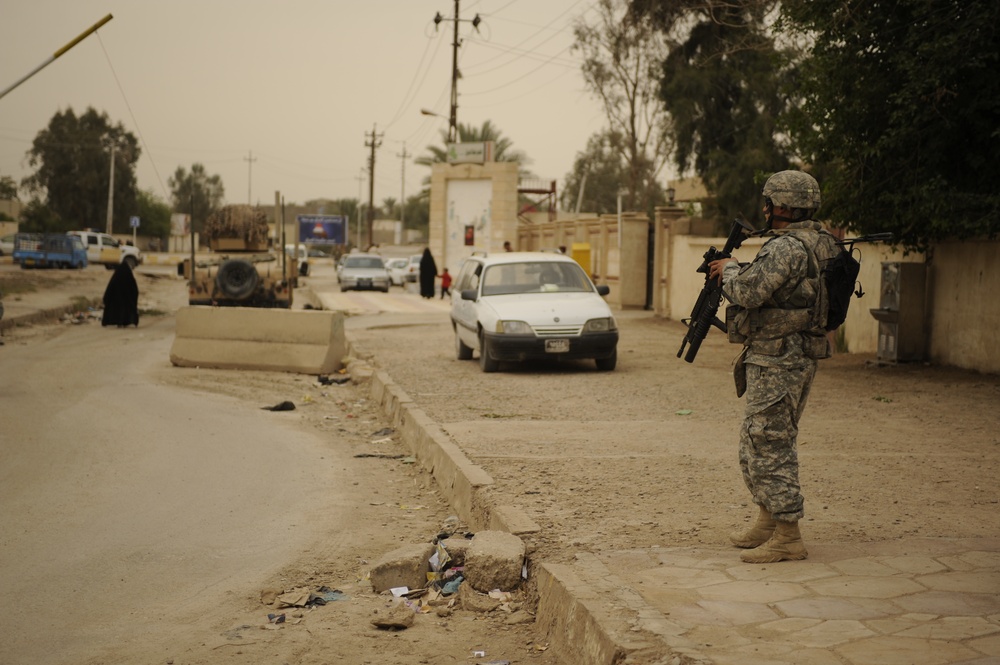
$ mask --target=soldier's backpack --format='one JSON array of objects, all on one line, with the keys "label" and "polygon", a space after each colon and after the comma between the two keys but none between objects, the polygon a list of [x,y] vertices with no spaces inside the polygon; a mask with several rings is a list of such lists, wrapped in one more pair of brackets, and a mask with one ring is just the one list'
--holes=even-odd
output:
[{"label": "soldier's backpack", "polygon": [[857,280],[861,266],[859,261],[853,256],[853,248],[849,250],[841,246],[838,254],[826,262],[822,269],[822,274],[827,293],[827,313],[825,330],[833,331],[843,324],[846,319],[852,294],[861,297],[865,294]]},{"label": "soldier's backpack", "polygon": [[834,236],[823,229],[817,233],[792,230],[787,233],[801,242],[810,254],[810,278],[815,279],[818,273],[821,284],[817,295],[813,317],[815,327],[828,331],[833,331],[843,324],[846,319],[852,295],[862,297],[863,293],[859,285],[855,291],[861,263],[853,256],[853,242],[848,242],[848,249],[838,242]]}]

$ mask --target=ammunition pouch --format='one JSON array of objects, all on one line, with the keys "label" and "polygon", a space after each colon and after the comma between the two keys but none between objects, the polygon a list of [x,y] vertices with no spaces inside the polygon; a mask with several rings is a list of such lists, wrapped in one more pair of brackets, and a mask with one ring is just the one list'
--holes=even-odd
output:
[{"label": "ammunition pouch", "polygon": [[816,360],[826,359],[832,357],[832,349],[828,338],[825,332],[810,332],[802,332],[803,346],[803,352],[806,357]]}]

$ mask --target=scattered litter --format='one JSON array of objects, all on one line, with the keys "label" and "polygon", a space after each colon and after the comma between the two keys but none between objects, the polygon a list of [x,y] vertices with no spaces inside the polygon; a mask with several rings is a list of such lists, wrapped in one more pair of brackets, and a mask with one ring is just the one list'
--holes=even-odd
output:
[{"label": "scattered litter", "polygon": [[401,459],[405,456],[402,454],[376,453],[360,453],[353,456],[356,458],[371,458],[394,459]]},{"label": "scattered litter", "polygon": [[381,439],[373,440],[372,443],[375,444],[392,443],[394,440],[390,437],[386,437]]},{"label": "scattered litter", "polygon": [[444,582],[441,591],[443,595],[449,595],[457,593],[461,584],[464,580],[464,577],[460,574],[458,574]]},{"label": "scattered litter", "polygon": [[690,409],[682,409],[677,411],[676,411],[675,415],[684,416],[690,415],[694,412]]},{"label": "scattered litter", "polygon": [[482,663],[482,665],[510,665],[511,661],[507,660],[493,660]]},{"label": "scattered litter", "polygon": [[336,377],[322,376],[322,375],[318,377],[318,382],[323,385],[342,385],[350,381],[350,377],[344,376]]},{"label": "scattered litter", "polygon": [[278,411],[292,411],[296,409],[295,405],[290,401],[283,401],[273,406],[267,407],[262,407],[263,410]]},{"label": "scattered litter", "polygon": [[474,650],[472,653],[472,657],[477,658],[482,658],[486,655],[485,651],[479,650]]},{"label": "scattered litter", "polygon": [[395,433],[394,429],[390,427],[385,427],[376,432],[371,435],[374,437],[383,437],[390,436]]},{"label": "scattered litter", "polygon": [[395,587],[389,589],[390,593],[395,597],[401,597],[409,592],[409,589],[406,585],[401,587]]},{"label": "scattered litter", "polygon": [[329,602],[348,599],[347,595],[338,590],[325,586],[321,586],[314,590],[304,587],[293,589],[278,596],[275,601],[277,608],[294,607],[309,607],[325,605]]},{"label": "scattered litter", "polygon": [[416,458],[411,456],[412,457],[406,457],[402,459],[402,463],[407,464],[412,464],[416,463]]},{"label": "scattered litter", "polygon": [[268,622],[272,624],[277,624],[284,623],[286,619],[286,615],[283,613],[278,614],[270,613],[266,616],[268,617]]}]

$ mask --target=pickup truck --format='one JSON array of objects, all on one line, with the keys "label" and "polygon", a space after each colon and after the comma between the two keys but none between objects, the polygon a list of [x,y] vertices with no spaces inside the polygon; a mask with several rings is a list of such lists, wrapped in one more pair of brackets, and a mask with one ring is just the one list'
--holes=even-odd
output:
[{"label": "pickup truck", "polygon": [[22,269],[35,268],[85,268],[88,263],[87,253],[80,238],[66,234],[49,234],[19,233],[15,235],[12,256],[13,261],[20,265]]},{"label": "pickup truck", "polygon": [[144,260],[141,253],[136,247],[122,243],[111,235],[92,230],[70,232],[66,235],[79,237],[85,247],[89,264],[102,264],[109,270],[113,270],[121,263],[127,263],[133,269]]}]

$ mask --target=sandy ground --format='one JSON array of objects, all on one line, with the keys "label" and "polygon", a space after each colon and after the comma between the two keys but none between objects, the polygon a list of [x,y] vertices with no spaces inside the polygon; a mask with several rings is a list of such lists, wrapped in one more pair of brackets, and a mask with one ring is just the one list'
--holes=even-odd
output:
[{"label": "sandy ground", "polygon": [[[392,599],[374,594],[364,576],[380,555],[403,544],[432,540],[451,513],[428,477],[406,458],[407,452],[367,399],[367,386],[323,386],[313,376],[173,368],[166,359],[174,328],[170,313],[185,302],[183,283],[164,271],[155,276],[139,273],[141,321],[138,329],[101,328],[93,313],[57,322],[5,330],[0,355],[0,385],[8,421],[0,446],[3,525],[0,541],[0,588],[11,613],[0,642],[0,663],[245,663],[444,664],[491,660],[554,665],[557,661],[530,623],[513,623],[514,609],[531,607],[521,593],[508,609],[482,614],[458,606],[416,615],[413,627],[400,631],[377,630],[370,619],[387,612]],[[0,285],[8,309],[99,294],[110,275],[96,268],[80,272],[0,270]],[[262,592],[324,586],[342,591],[347,597],[320,607],[278,609],[261,601]],[[107,426],[127,420],[137,428],[127,436],[109,435]],[[296,403],[295,412],[271,412],[260,408],[286,400]],[[103,371],[117,358],[129,358],[128,371]],[[269,624],[267,614],[286,613],[284,624]],[[115,409],[127,406],[131,417],[124,419]]]}]

